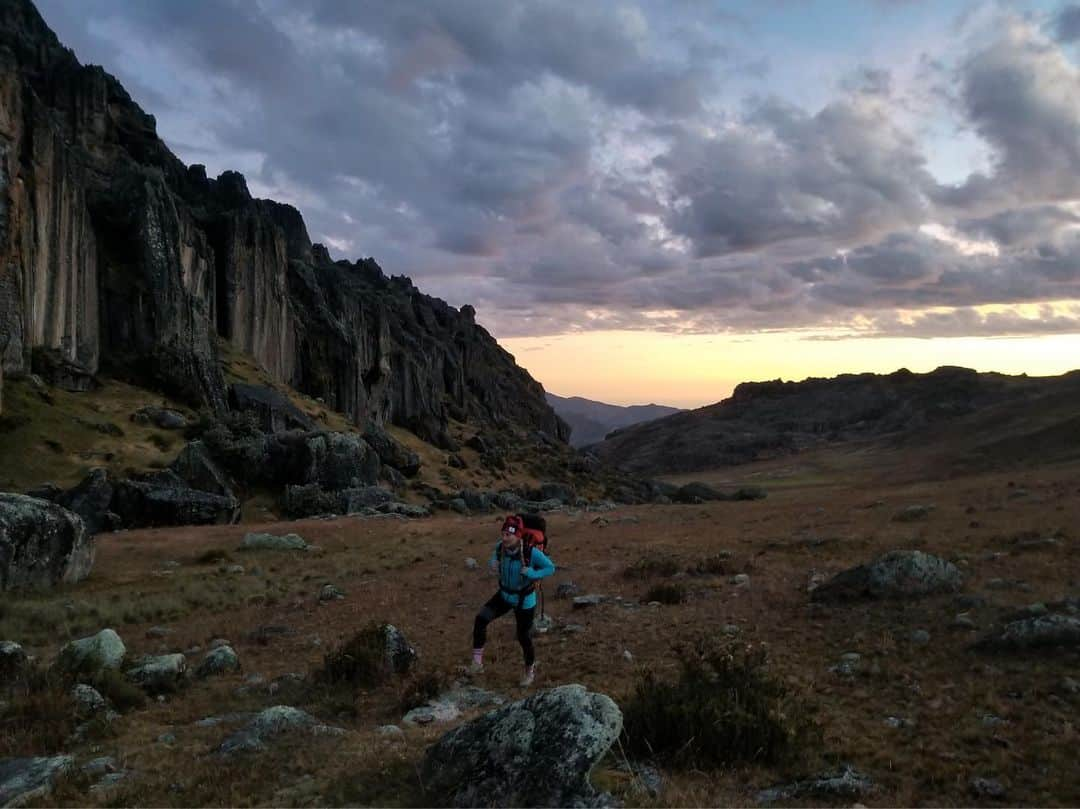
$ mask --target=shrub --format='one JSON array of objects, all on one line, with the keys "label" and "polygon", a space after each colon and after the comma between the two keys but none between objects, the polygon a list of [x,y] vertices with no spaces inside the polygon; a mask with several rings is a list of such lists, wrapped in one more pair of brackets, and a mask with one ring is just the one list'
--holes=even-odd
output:
[{"label": "shrub", "polygon": [[678,561],[673,557],[659,554],[651,554],[641,558],[629,566],[624,571],[624,577],[634,579],[646,579],[655,577],[672,576],[676,574],[680,568]]},{"label": "shrub", "polygon": [[656,601],[661,603],[670,605],[682,603],[686,597],[685,589],[680,585],[672,583],[663,583],[651,587],[645,596],[644,601],[649,602]]},{"label": "shrub", "polygon": [[77,723],[75,705],[70,693],[70,684],[62,677],[35,668],[26,672],[11,693],[11,701],[0,718],[0,758],[54,754],[65,749]]},{"label": "shrub", "polygon": [[343,683],[363,687],[374,687],[386,681],[389,676],[389,668],[386,663],[386,645],[385,634],[381,625],[372,623],[355,634],[341,646],[325,655],[323,665],[316,673],[314,679],[318,682],[331,685]]},{"label": "shrub", "polygon": [[195,560],[195,564],[205,565],[216,564],[231,560],[230,554],[226,550],[219,548],[211,548],[200,554]]},{"label": "shrub", "polygon": [[691,575],[705,576],[708,575],[726,575],[730,572],[734,572],[734,568],[732,559],[730,553],[719,553],[700,559],[692,566],[687,568],[687,572]]},{"label": "shrub", "polygon": [[634,754],[657,758],[674,767],[705,768],[739,762],[779,764],[791,761],[809,749],[819,733],[807,705],[768,671],[766,651],[730,643],[718,646],[701,639],[691,646],[678,649],[680,672],[676,682],[661,681],[652,671],[644,673],[624,710],[624,746]]},{"label": "shrub", "polygon": [[448,683],[446,675],[438,671],[429,671],[416,676],[407,683],[399,702],[399,708],[403,714],[413,709],[424,705],[433,700],[446,690]]},{"label": "shrub", "polygon": [[143,707],[146,701],[146,697],[142,689],[129,681],[118,671],[106,668],[96,675],[90,684],[122,714]]}]

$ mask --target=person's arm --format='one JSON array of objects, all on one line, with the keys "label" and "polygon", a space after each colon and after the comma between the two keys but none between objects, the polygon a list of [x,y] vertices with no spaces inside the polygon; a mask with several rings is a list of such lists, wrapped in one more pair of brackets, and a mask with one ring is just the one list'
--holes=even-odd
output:
[{"label": "person's arm", "polygon": [[497,571],[498,567],[498,561],[499,549],[501,545],[501,540],[496,543],[492,554],[488,562],[488,566],[491,571]]},{"label": "person's arm", "polygon": [[549,557],[537,548],[533,548],[529,567],[523,569],[523,575],[530,580],[538,580],[553,575],[556,569],[554,564]]}]

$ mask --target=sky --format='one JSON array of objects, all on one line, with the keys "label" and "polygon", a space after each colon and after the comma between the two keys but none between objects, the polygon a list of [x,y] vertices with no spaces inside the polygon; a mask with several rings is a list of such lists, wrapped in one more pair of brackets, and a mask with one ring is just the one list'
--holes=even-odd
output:
[{"label": "sky", "polygon": [[354,0],[36,0],[45,19],[84,63],[102,64],[157,121],[159,134],[183,161],[244,172],[253,193],[297,205],[312,237],[338,258],[374,257],[388,274],[408,274],[424,292],[477,310],[477,318],[549,391],[622,404],[653,402],[689,407],[719,401],[739,381],[958,365],[1012,373],[1054,374],[1080,364],[1080,3],[948,0],[595,0]]}]

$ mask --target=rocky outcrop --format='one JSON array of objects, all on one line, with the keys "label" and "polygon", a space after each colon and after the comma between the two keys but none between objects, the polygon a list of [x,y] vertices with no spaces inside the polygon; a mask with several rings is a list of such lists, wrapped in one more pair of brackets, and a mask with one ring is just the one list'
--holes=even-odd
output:
[{"label": "rocky outcrop", "polygon": [[582,685],[564,685],[493,711],[450,732],[429,749],[423,762],[421,778],[429,799],[449,806],[596,806],[598,796],[589,779],[590,771],[620,735],[623,716],[613,701],[605,695],[587,692]]},{"label": "rocky outcrop", "polygon": [[117,483],[112,501],[112,509],[125,527],[135,528],[180,525],[230,524],[239,521],[240,507],[235,497],[215,494],[190,488],[175,476],[167,477],[163,474],[147,480],[122,480]]},{"label": "rocky outcrop", "polygon": [[18,494],[0,493],[0,592],[25,588],[48,588],[64,582],[77,582],[89,575],[93,562],[95,549],[92,537],[88,537],[82,520],[75,514],[55,504]]},{"label": "rocky outcrop", "polygon": [[264,433],[274,433],[295,429],[311,431],[315,429],[314,422],[283,394],[266,386],[241,383],[235,383],[230,387],[229,398],[231,407],[236,411],[253,413]]},{"label": "rocky outcrop", "polygon": [[69,755],[60,755],[52,757],[10,758],[0,759],[0,806],[7,807],[22,806],[33,801],[39,801],[46,798],[52,793],[58,778],[74,768],[74,758]]},{"label": "rocky outcrop", "polygon": [[419,292],[406,277],[387,278],[373,259],[334,262],[323,247],[311,244],[301,215],[293,207],[251,197],[242,176],[230,171],[210,180],[201,166],[185,167],[157,137],[154,119],[135,104],[117,81],[100,68],[81,65],[47,27],[28,0],[11,0],[0,7],[0,362],[4,374],[25,373],[35,350],[51,352],[86,378],[100,371],[156,388],[221,413],[229,407],[227,388],[219,367],[217,339],[253,356],[272,378],[320,399],[358,425],[394,423],[449,448],[448,419],[514,424],[565,440],[569,430],[544,401],[542,388],[475,322],[472,307],[455,308]]}]

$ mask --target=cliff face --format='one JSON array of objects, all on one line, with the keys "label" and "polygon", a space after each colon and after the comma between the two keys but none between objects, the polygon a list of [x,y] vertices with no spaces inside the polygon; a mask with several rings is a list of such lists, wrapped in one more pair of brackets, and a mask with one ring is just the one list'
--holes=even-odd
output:
[{"label": "cliff face", "polygon": [[542,388],[475,322],[469,306],[460,311],[419,292],[406,277],[387,278],[373,260],[333,262],[323,247],[311,244],[301,214],[290,206],[250,197],[243,177],[231,171],[211,180],[200,166],[185,167],[157,137],[154,119],[139,108],[115,79],[98,67],[80,65],[43,22],[29,0],[0,2],[0,376],[28,372],[35,349],[54,349],[89,372],[101,371],[163,390],[222,412],[228,406],[217,350],[219,339],[252,356],[276,379],[318,398],[360,423],[369,418],[406,426],[428,440],[444,441],[447,417],[539,429],[564,440],[569,430],[544,401]]}]

